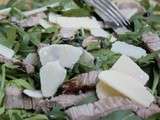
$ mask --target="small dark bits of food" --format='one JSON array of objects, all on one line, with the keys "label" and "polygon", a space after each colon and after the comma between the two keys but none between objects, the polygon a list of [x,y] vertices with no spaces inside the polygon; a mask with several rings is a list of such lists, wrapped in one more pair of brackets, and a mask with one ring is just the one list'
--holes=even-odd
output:
[{"label": "small dark bits of food", "polygon": [[66,94],[78,94],[82,92],[82,93],[86,93],[84,92],[95,90],[96,83],[98,82],[98,73],[100,72],[96,71],[90,71],[92,72],[82,74],[77,76],[66,82],[64,82],[64,83],[59,90],[61,93]]},{"label": "small dark bits of food", "polygon": [[152,14],[149,12],[147,12],[143,14],[144,17],[148,17]]}]

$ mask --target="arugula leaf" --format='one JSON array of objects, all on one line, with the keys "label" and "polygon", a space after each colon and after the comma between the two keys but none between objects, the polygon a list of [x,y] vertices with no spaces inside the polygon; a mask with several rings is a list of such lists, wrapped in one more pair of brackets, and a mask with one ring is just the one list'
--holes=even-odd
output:
[{"label": "arugula leaf", "polygon": [[154,12],[159,12],[160,10],[160,4],[157,4],[154,8]]},{"label": "arugula leaf", "polygon": [[138,64],[139,65],[142,67],[145,67],[151,65],[149,64],[154,64],[155,63],[156,55],[155,53],[150,53],[152,54],[147,54],[147,56],[142,57],[136,61]]},{"label": "arugula leaf", "polygon": [[30,40],[33,44],[33,45],[38,46],[41,42],[41,38],[42,30],[38,27],[35,27],[31,28],[28,32],[28,33]]},{"label": "arugula leaf", "polygon": [[116,111],[112,113],[107,116],[102,118],[101,120],[143,120],[137,116],[132,112],[128,110],[129,111],[122,110],[120,111]]},{"label": "arugula leaf", "polygon": [[17,31],[14,27],[7,25],[3,25],[3,23],[0,29],[0,44],[2,44],[8,47],[8,48],[12,48],[15,43],[15,42],[17,35],[16,36],[17,32]]},{"label": "arugula leaf", "polygon": [[22,14],[22,11],[14,7],[13,6],[10,12],[10,16],[13,16],[20,20],[26,17]]},{"label": "arugula leaf", "polygon": [[6,68],[4,63],[1,67],[2,71],[1,79],[0,83],[1,81],[0,86],[0,106],[2,106],[4,95],[5,82],[6,78]]},{"label": "arugula leaf", "polygon": [[8,82],[8,85],[13,86],[11,85],[15,85],[20,88],[29,89],[33,89],[33,85],[32,87],[26,80],[20,79],[14,79],[16,80],[12,80]]},{"label": "arugula leaf", "polygon": [[[5,22],[0,22],[0,43],[10,48],[14,49],[17,53],[15,57],[21,60],[30,52],[37,52],[37,47],[41,42],[49,44],[64,43],[64,40],[58,35],[60,28],[58,25],[54,25],[53,27],[46,29],[41,28],[40,26],[36,26],[31,28],[22,28],[11,23],[10,24],[10,19],[5,19]],[[64,120],[68,118],[64,111],[60,106],[55,106],[52,111],[45,115],[36,113],[31,113],[24,110],[5,110],[5,106],[3,105],[4,91],[4,85],[15,85],[21,88],[28,89],[33,89],[33,83],[36,83],[34,87],[40,89],[39,73],[38,68],[33,75],[28,75],[21,71],[15,66],[5,65],[1,65],[0,83],[0,119],[7,120],[60,120]],[[45,5],[56,3],[58,2],[60,5],[54,8],[49,8],[46,13],[50,12],[54,12],[62,15],[69,16],[90,16],[93,11],[91,7],[78,0],[10,0],[9,4],[6,6],[12,8],[11,12],[11,16],[15,16],[19,18],[23,18],[22,11],[29,10],[36,8],[42,7]],[[157,32],[160,36],[160,27],[159,23],[160,19],[159,12],[160,8],[158,4],[154,9],[148,0],[141,0],[141,3],[145,8],[149,16],[136,15],[131,18],[131,22],[133,22],[133,27],[132,31],[127,33],[123,35],[118,35],[118,40],[127,42],[128,43],[139,46],[143,47],[143,42],[141,39],[142,33],[149,31]],[[109,50],[111,44],[107,40],[103,40],[105,41],[95,43],[86,48],[88,50],[94,55],[96,59],[95,64],[89,65],[77,63],[72,70],[68,70],[68,76],[69,78],[77,74],[87,72],[91,70],[100,69],[109,69],[117,60],[121,56],[118,54],[116,54]],[[123,119],[128,120],[142,120],[130,111],[116,111],[105,117],[101,120],[119,120]],[[145,67],[151,71],[157,67],[155,54],[148,54],[147,56],[140,59],[136,61],[141,67]],[[159,73],[156,69],[155,71],[148,74],[151,76],[149,87],[152,88],[152,93],[157,96],[160,88],[159,77]],[[88,35],[86,31],[82,30],[80,34],[76,36],[74,41],[68,41],[66,42],[75,46],[81,46],[83,39]],[[92,95],[83,100],[78,104],[86,104],[97,100],[96,95]],[[149,119],[150,120],[155,120],[159,118],[159,115],[158,115]],[[79,4],[77,4],[73,1],[75,1]],[[3,8],[5,6],[0,6]]]},{"label": "arugula leaf", "polygon": [[[1,118],[11,120],[22,120],[22,115],[23,117],[22,112],[23,111],[17,110],[7,110],[4,115],[1,116]],[[21,115],[20,116],[20,114],[21,114]]]},{"label": "arugula leaf", "polygon": [[71,17],[72,16],[77,17],[82,16],[86,17],[84,16],[89,16],[90,15],[90,11],[88,9],[82,8],[77,8],[79,9],[75,9],[64,11],[62,14],[62,15]]},{"label": "arugula leaf", "polygon": [[59,105],[55,105],[52,110],[52,111],[47,114],[48,118],[51,120],[67,120],[67,114],[66,116],[65,112],[62,111],[60,106]]},{"label": "arugula leaf", "polygon": [[24,119],[22,120],[48,120],[47,116],[45,115],[44,115],[39,114],[35,115],[32,117]]},{"label": "arugula leaf", "polygon": [[148,0],[142,0],[140,1],[141,5],[145,7],[145,9],[149,9],[150,7],[150,1]]},{"label": "arugula leaf", "polygon": [[101,50],[96,50],[91,52],[97,60],[97,64],[100,68],[104,70],[108,69],[117,61],[120,56],[120,55],[113,52],[107,49],[99,49]]},{"label": "arugula leaf", "polygon": [[160,120],[160,113],[153,115],[150,117],[145,120]]},{"label": "arugula leaf", "polygon": [[[126,34],[122,34],[118,36],[118,40],[121,41],[123,41],[130,44],[138,46],[138,45],[142,44],[141,37],[142,36],[138,33],[136,32],[127,32]],[[138,29],[140,28],[135,28],[137,32],[138,31],[140,31]]]},{"label": "arugula leaf", "polygon": [[157,95],[157,89],[160,79],[160,75],[159,77],[160,73],[154,69],[153,72],[154,78],[152,87],[152,91],[151,91],[153,95]]},{"label": "arugula leaf", "polygon": [[49,8],[49,11],[56,13],[61,14],[65,16],[75,16],[73,17],[80,16],[89,16],[91,12],[91,8],[87,6],[83,7],[80,7],[76,4],[75,3],[73,0],[60,0],[59,2],[60,4],[61,5],[54,8]]},{"label": "arugula leaf", "polygon": [[43,7],[43,6],[51,4],[62,1],[63,0],[10,0],[8,4],[7,3],[6,7],[13,7],[18,9],[22,11],[27,11],[38,8]]},{"label": "arugula leaf", "polygon": [[27,112],[23,110],[17,110],[11,109],[13,110],[6,110],[4,114],[0,115],[1,118],[0,119],[3,120],[48,120],[47,116],[43,114],[39,114]]},{"label": "arugula leaf", "polygon": [[96,93],[94,94],[89,96],[84,99],[77,104],[78,105],[88,104],[94,102],[98,100],[97,95],[96,97]]},{"label": "arugula leaf", "polygon": [[4,106],[0,108],[0,115],[4,114],[5,110],[5,107]]},{"label": "arugula leaf", "polygon": [[[64,8],[63,11],[74,9],[77,9],[78,8],[77,4],[75,4],[74,0],[61,0],[61,4],[63,7]],[[58,0],[58,1],[59,1],[60,0]]]},{"label": "arugula leaf", "polygon": [[146,18],[146,21],[150,24],[157,23],[155,24],[160,24],[160,16],[158,15],[152,15],[154,14],[150,15],[150,16]]}]

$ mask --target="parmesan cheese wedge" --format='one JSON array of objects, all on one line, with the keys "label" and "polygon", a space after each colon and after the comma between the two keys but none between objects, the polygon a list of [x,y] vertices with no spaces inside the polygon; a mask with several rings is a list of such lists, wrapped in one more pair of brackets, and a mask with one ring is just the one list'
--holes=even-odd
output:
[{"label": "parmesan cheese wedge", "polygon": [[154,97],[140,82],[134,78],[130,76],[116,71],[110,70],[106,71],[104,71],[100,73],[98,77],[99,77],[100,81],[101,80],[109,86],[119,92],[125,96],[138,103],[146,107],[149,107],[152,102],[154,101]]},{"label": "parmesan cheese wedge", "polygon": [[81,29],[81,28],[90,30],[90,31],[93,36],[100,37],[108,38],[109,37],[109,33],[102,29],[102,25],[95,19],[97,18],[91,17],[69,17],[61,16],[51,13],[49,15],[49,20],[52,24],[53,23],[60,25],[60,27],[64,29],[64,28],[76,30]]},{"label": "parmesan cheese wedge", "polygon": [[128,56],[132,58],[138,59],[142,57],[147,55],[146,51],[145,50],[141,48],[127,43],[118,41],[116,42],[112,45],[111,51],[115,52],[116,53],[120,53],[120,54]]},{"label": "parmesan cheese wedge", "polygon": [[44,97],[48,97],[53,96],[56,92],[58,88],[63,82],[65,78],[66,74],[66,70],[62,67],[58,61],[54,61],[56,62],[50,62],[43,66],[40,70],[40,74],[41,88],[42,93]]},{"label": "parmesan cheese wedge", "polygon": [[13,59],[12,58],[15,53],[13,50],[5,46],[0,44],[0,55],[2,55],[7,58],[9,59]]},{"label": "parmesan cheese wedge", "polygon": [[43,98],[42,92],[39,90],[31,90],[25,89],[23,92],[24,94],[32,98],[39,98],[37,99]]},{"label": "parmesan cheese wedge", "polygon": [[101,28],[101,27],[100,25],[94,17],[90,18],[91,17],[68,17],[60,16],[50,13],[49,16],[49,20],[50,22],[59,24],[61,27],[68,28],[74,28],[78,29],[83,28],[88,29],[97,28]]},{"label": "parmesan cheese wedge", "polygon": [[99,81],[96,86],[96,93],[99,99],[103,99],[108,97],[109,96],[123,96],[123,95],[114,89],[104,82],[103,81]]},{"label": "parmesan cheese wedge", "polygon": [[149,79],[149,75],[142,70],[132,59],[124,55],[122,55],[112,67],[111,70],[112,70],[124,73],[125,74],[129,75],[137,80],[139,80],[139,82],[143,85],[145,85]]},{"label": "parmesan cheese wedge", "polygon": [[76,62],[78,62],[79,59],[83,52],[83,49],[79,47],[75,47],[71,45],[64,45],[66,44],[62,45],[57,44],[55,45],[51,45],[47,47],[41,48],[39,51],[40,60],[42,65],[44,65],[48,63],[49,62],[56,61],[58,60],[62,66],[68,68],[72,68]]}]

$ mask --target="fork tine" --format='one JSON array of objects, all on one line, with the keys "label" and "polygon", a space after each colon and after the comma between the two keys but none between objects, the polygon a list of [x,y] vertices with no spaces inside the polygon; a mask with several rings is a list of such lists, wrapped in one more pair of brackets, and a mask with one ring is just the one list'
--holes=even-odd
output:
[{"label": "fork tine", "polygon": [[119,10],[115,9],[112,3],[107,0],[100,0],[114,15],[115,13],[115,15],[126,27],[128,24],[128,22],[123,18],[121,14],[119,14]]},{"label": "fork tine", "polygon": [[97,8],[98,9],[102,12],[108,17],[112,20],[118,25],[116,26],[124,26],[122,22],[121,22],[119,18],[116,18],[118,17],[114,14],[113,13],[111,10],[105,8],[107,7],[103,5],[105,4],[101,4],[103,3],[98,0],[92,0],[95,2],[93,3],[97,3],[95,5]]},{"label": "fork tine", "polygon": [[103,15],[103,19],[105,20],[104,18],[105,16],[112,20],[117,26],[123,26],[128,27],[126,26],[130,25],[130,23],[128,19],[124,17],[122,13],[121,13],[119,9],[115,4],[108,0],[86,0],[84,1],[91,5],[92,5],[100,12],[98,13],[102,13]]},{"label": "fork tine", "polygon": [[104,3],[104,7],[105,5],[108,10],[109,8],[110,13],[114,14],[117,18],[122,24],[122,26],[128,26],[129,25],[125,18],[124,18],[122,14],[120,14],[120,12],[117,7],[117,10],[110,1],[106,0],[99,0],[103,5]]},{"label": "fork tine", "polygon": [[[109,7],[113,10],[113,12],[115,12],[115,14],[117,14],[128,26],[130,23],[129,20],[126,17],[124,17],[124,15],[119,11],[119,8],[115,4],[107,0],[104,0],[105,2],[104,3],[106,3],[107,2],[109,4]],[[115,11],[114,11],[115,10]]]}]

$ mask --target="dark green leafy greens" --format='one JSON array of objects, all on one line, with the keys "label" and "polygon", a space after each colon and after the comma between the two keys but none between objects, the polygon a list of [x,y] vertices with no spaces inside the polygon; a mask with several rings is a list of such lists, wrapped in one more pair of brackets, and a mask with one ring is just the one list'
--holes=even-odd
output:
[{"label": "dark green leafy greens", "polygon": [[101,50],[96,50],[91,52],[95,57],[97,61],[97,66],[99,66],[99,68],[104,70],[108,69],[117,61],[120,56],[119,54],[116,54],[107,49],[99,49]]},{"label": "dark green leafy greens", "polygon": [[158,114],[160,113],[156,114],[152,116],[145,120],[160,120],[160,114]]},{"label": "dark green leafy greens", "polygon": [[46,115],[48,116],[50,120],[66,120],[68,118],[66,114],[62,111],[62,108],[58,105],[54,106],[54,107],[51,112],[50,112]]},{"label": "dark green leafy greens", "polygon": [[[76,1],[76,3],[72,0],[12,0],[6,5],[0,6],[2,8],[12,7],[11,13],[9,18],[0,22],[0,44],[4,45],[12,49],[16,52],[15,58],[22,60],[30,53],[36,52],[38,47],[42,43],[53,44],[62,43],[66,43],[71,44],[78,47],[82,45],[82,42],[85,37],[89,35],[87,31],[82,29],[77,33],[73,41],[66,41],[59,36],[60,26],[58,25],[53,25],[52,27],[45,29],[38,25],[33,27],[25,28],[19,27],[18,25],[11,23],[10,19],[13,15],[20,19],[24,18],[22,11],[32,10],[50,4],[59,3],[59,6],[52,8],[48,8],[48,12],[52,12],[60,14],[66,16],[90,16],[93,12],[92,8],[82,3],[80,4],[81,1]],[[48,113],[44,114],[40,114],[35,112],[22,110],[7,110],[3,104],[5,95],[4,92],[5,87],[14,85],[21,89],[32,89],[40,87],[39,74],[39,66],[36,66],[36,71],[34,75],[29,75],[22,71],[15,65],[10,65],[1,63],[0,66],[0,115],[0,119],[5,120],[64,120],[68,119],[68,117],[60,106],[54,106],[52,110]],[[128,32],[122,35],[118,35],[118,40],[127,42],[128,43],[145,48],[141,39],[144,32],[152,31],[160,35],[160,16],[154,13],[160,12],[160,5],[157,5],[154,7],[150,5],[149,0],[142,0],[141,3],[146,9],[146,15],[141,15],[137,14],[131,18],[132,26],[131,25],[132,31]],[[77,63],[72,70],[68,70],[68,79],[73,77],[78,74],[95,70],[105,70],[110,68],[116,61],[121,55],[113,53],[110,49],[111,43],[104,39],[98,38],[100,42],[91,45],[86,48],[96,59],[94,65],[88,65]],[[151,90],[152,94],[156,96],[160,96],[160,70],[157,66],[156,60],[157,56],[157,53],[148,53],[148,56],[143,57],[136,61],[139,66],[150,75],[150,80],[148,86]],[[129,111],[117,111],[110,114],[110,115],[103,118],[100,120],[143,120],[132,112],[128,110]],[[95,96],[89,96],[78,105],[90,103],[97,100],[96,94]],[[160,115],[157,114],[147,119],[148,120],[160,120]]]},{"label": "dark green leafy greens", "polygon": [[121,110],[123,111],[116,111],[110,114],[106,117],[101,118],[101,120],[143,120],[137,116],[132,112],[128,110],[129,111],[125,111]]},{"label": "dark green leafy greens", "polygon": [[104,117],[100,120],[142,120],[142,119],[135,115],[133,112],[129,111],[116,111],[110,114],[106,117]]}]

